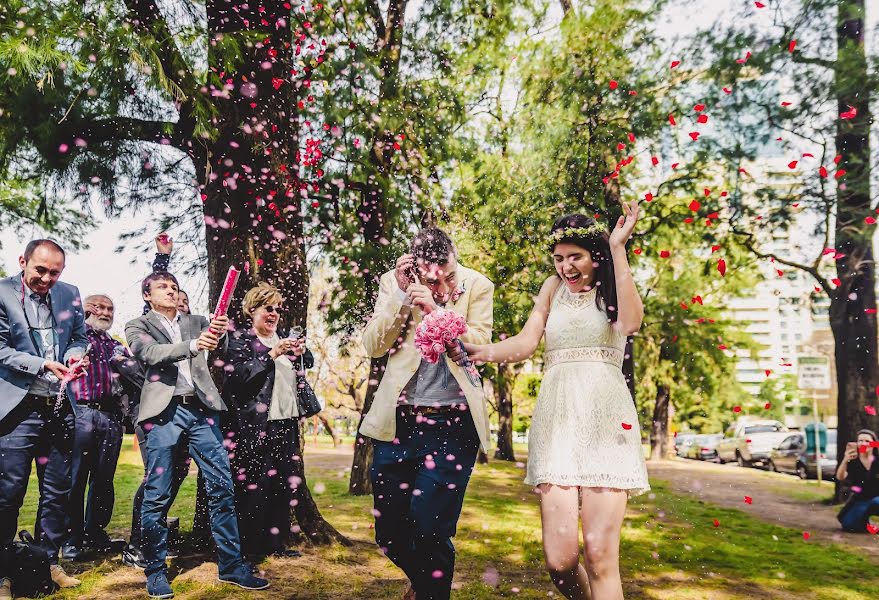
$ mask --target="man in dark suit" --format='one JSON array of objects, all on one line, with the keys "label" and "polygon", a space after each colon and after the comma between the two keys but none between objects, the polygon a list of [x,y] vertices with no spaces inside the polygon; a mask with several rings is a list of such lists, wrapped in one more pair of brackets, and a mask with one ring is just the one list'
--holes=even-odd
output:
[{"label": "man in dark suit", "polygon": [[153,598],[170,598],[174,595],[166,576],[167,528],[164,519],[170,497],[177,445],[184,439],[188,440],[190,454],[196,461],[205,478],[211,514],[211,527],[218,554],[219,580],[248,589],[266,589],[270,583],[253,575],[249,566],[242,558],[229,461],[219,426],[219,412],[227,410],[208,370],[207,351],[217,350],[221,337],[225,347],[228,318],[222,315],[209,322],[205,317],[178,313],[179,287],[174,276],[166,272],[154,272],[142,282],[143,299],[153,308],[148,313],[129,322],[125,327],[126,338],[135,357],[145,370],[145,381],[141,392],[138,420],[146,435],[147,475],[141,518],[143,555],[146,561],[147,591]]},{"label": "man in dark suit", "polygon": [[[29,242],[19,260],[21,273],[0,280],[0,546],[11,542],[15,534],[20,510],[26,493],[32,462],[36,460],[40,491],[37,529],[39,541],[49,555],[52,578],[60,587],[75,587],[80,581],[66,574],[58,563],[58,552],[69,536],[67,505],[70,493],[74,418],[73,406],[60,395],[62,383],[82,375],[82,367],[88,367],[88,358],[83,355],[87,345],[82,304],[78,288],[58,281],[65,265],[65,251],[53,240],[39,239]],[[81,359],[79,365],[73,373],[69,367]],[[0,579],[9,574],[0,572]]]}]

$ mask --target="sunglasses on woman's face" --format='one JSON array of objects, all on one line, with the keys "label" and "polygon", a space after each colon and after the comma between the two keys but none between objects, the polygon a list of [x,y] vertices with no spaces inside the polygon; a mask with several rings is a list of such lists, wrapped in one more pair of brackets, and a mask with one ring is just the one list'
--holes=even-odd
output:
[{"label": "sunglasses on woman's face", "polygon": [[269,305],[263,307],[266,312],[269,313],[280,313],[280,307]]}]

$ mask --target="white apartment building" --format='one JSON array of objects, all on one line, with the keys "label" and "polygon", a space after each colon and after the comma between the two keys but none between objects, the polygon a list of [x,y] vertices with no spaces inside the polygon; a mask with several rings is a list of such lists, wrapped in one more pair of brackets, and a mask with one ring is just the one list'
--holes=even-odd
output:
[{"label": "white apartment building", "polygon": [[[803,377],[803,364],[809,363],[810,373],[832,367],[833,358],[832,337],[829,346],[826,342],[829,330],[828,312],[829,300],[824,292],[816,292],[814,279],[803,271],[766,260],[760,265],[765,278],[749,296],[730,300],[727,315],[742,323],[761,348],[756,358],[746,350],[737,350],[736,378],[751,395],[757,396],[761,383],[768,378],[789,374],[799,376],[803,406],[789,406],[788,425],[797,426],[811,415],[811,398],[817,398],[825,415],[833,409],[833,377],[819,378],[818,386],[830,381],[828,389],[811,389],[816,380]],[[762,250],[802,263],[811,263],[821,251],[822,239],[815,235],[816,214],[795,211],[787,230],[766,231],[760,241]],[[785,158],[763,159],[760,165],[750,165],[748,170],[761,185],[777,185],[780,191],[792,190],[791,197],[796,198],[795,186],[802,174],[788,168]],[[833,270],[832,257],[826,257],[826,267]]]}]

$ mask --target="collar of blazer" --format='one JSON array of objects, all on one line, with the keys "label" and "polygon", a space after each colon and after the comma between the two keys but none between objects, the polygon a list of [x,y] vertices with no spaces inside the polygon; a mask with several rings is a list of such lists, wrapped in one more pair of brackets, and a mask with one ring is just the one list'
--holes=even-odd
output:
[{"label": "collar of blazer", "polygon": [[[159,314],[150,309],[146,316],[147,323],[155,330],[153,334],[157,333],[169,343],[173,343],[165,327]],[[185,317],[189,316],[183,313],[178,313],[182,341],[188,341],[193,339],[191,333],[189,325],[190,319]]]}]

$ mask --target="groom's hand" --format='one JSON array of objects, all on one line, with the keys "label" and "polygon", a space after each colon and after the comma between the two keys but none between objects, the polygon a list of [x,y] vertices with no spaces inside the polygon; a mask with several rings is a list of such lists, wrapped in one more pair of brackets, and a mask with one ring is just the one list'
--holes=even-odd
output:
[{"label": "groom's hand", "polygon": [[398,258],[396,263],[395,276],[398,286],[403,292],[407,292],[409,286],[413,284],[412,271],[415,267],[414,257],[410,254],[405,254]]},{"label": "groom's hand", "polygon": [[462,348],[457,339],[456,339],[446,345],[447,355],[451,361],[457,364],[461,364],[466,359],[468,355]]},{"label": "groom's hand", "polygon": [[424,314],[429,314],[438,308],[433,297],[433,292],[426,286],[419,284],[411,284],[406,291],[411,300],[413,305],[421,309]]}]

